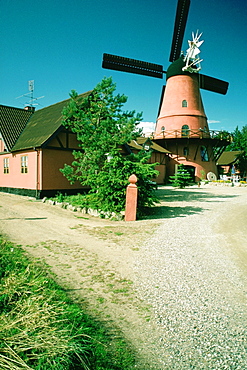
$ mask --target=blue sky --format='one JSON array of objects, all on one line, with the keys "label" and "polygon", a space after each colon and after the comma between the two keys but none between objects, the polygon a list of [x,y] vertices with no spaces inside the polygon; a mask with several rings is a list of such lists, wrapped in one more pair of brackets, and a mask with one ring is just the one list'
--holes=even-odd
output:
[{"label": "blue sky", "polygon": [[[80,93],[90,90],[105,76],[112,76],[117,85],[117,92],[127,94],[128,100],[125,109],[143,112],[143,121],[152,123],[156,120],[162,86],[166,81],[149,77],[102,69],[102,56],[104,52],[164,65],[164,71],[169,65],[169,57],[177,0],[85,0],[1,0],[0,5],[0,26],[1,38],[0,61],[0,104],[19,107],[23,107],[29,99],[24,97],[17,99],[15,98],[28,92],[28,80],[35,80],[34,97],[45,96],[38,100],[38,109],[69,98],[69,92],[73,89]],[[228,81],[230,85],[226,96],[206,91],[201,91],[205,110],[211,130],[230,130],[247,125],[247,49],[246,45],[247,33],[247,0],[192,0],[182,50],[187,50],[187,40],[191,38],[191,32],[198,30],[203,33],[204,42],[201,47],[202,73],[214,77]]]}]

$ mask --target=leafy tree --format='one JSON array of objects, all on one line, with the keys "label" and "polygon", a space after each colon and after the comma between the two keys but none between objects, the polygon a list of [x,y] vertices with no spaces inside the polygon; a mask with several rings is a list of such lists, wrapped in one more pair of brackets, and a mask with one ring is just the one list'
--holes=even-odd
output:
[{"label": "leafy tree", "polygon": [[242,175],[246,174],[247,170],[247,125],[245,125],[240,131],[238,127],[238,125],[232,134],[233,136],[233,142],[227,147],[227,151],[241,151],[242,153],[237,156],[236,167],[240,172]]},{"label": "leafy tree", "polygon": [[247,154],[245,153],[240,153],[237,157],[237,162],[236,160],[235,166],[239,171],[242,177],[246,176],[247,170]]},{"label": "leafy tree", "polygon": [[134,140],[141,134],[141,130],[137,129],[137,125],[141,119],[141,114],[135,113],[135,111],[123,111],[122,108],[127,99],[125,95],[114,95],[116,87],[111,78],[104,78],[87,97],[82,98],[74,91],[70,94],[71,98],[68,106],[63,109],[63,123],[65,127],[76,133],[78,142],[81,149],[73,152],[74,160],[72,165],[65,164],[64,168],[61,171],[71,183],[79,180],[81,184],[90,187],[90,191],[87,200],[92,208],[112,212],[119,212],[124,209],[125,201],[126,188],[129,176],[133,173],[137,176],[138,180],[137,184],[139,189],[138,204],[139,210],[146,206],[150,206],[157,201],[154,191],[156,186],[149,180],[155,177],[158,173],[154,168],[156,164],[148,164],[151,153],[142,150],[137,154],[130,153],[126,155],[120,154],[120,149],[132,140]]},{"label": "leafy tree", "polygon": [[238,127],[238,125],[232,134],[233,136],[233,141],[227,148],[228,151],[233,151],[233,150],[245,151],[246,155],[247,153],[247,125],[245,125],[240,131]]},{"label": "leafy tree", "polygon": [[170,177],[171,182],[174,187],[184,188],[189,185],[191,184],[192,180],[191,176],[189,172],[184,165],[185,164],[180,164],[179,166],[178,164],[177,172],[175,175],[171,176]]}]

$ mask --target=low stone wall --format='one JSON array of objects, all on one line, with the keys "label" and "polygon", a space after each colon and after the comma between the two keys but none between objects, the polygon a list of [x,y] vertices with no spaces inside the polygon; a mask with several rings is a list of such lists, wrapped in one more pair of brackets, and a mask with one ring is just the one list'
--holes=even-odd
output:
[{"label": "low stone wall", "polygon": [[42,200],[42,202],[53,206],[57,206],[72,212],[79,212],[83,214],[87,214],[91,216],[118,220],[122,220],[124,218],[124,214],[109,213],[96,210],[90,208],[82,207],[78,207],[74,206],[69,203],[65,202],[59,202],[49,199],[45,196]]}]

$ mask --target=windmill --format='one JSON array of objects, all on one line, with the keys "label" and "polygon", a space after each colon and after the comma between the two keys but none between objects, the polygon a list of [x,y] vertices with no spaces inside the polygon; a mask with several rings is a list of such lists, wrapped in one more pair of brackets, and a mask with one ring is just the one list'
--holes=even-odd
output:
[{"label": "windmill", "polygon": [[204,89],[213,92],[225,95],[227,92],[229,83],[200,73],[200,59],[198,55],[200,51],[200,47],[203,41],[200,41],[201,34],[192,34],[192,41],[189,41],[189,48],[186,55],[181,54],[183,40],[190,4],[190,0],[178,0],[172,41],[169,62],[172,62],[166,72],[161,65],[109,54],[103,54],[103,68],[127,72],[149,76],[162,79],[164,74],[166,74],[167,85],[163,87],[154,138],[161,145],[173,153],[172,157],[167,166],[168,171],[167,176],[173,174],[176,169],[177,164],[184,163],[197,179],[201,177],[200,172],[210,173],[210,176],[217,174],[216,161],[216,151],[218,156],[224,149],[227,144],[227,140],[222,140],[219,133],[213,133],[209,131],[208,125],[201,98],[200,89]]}]

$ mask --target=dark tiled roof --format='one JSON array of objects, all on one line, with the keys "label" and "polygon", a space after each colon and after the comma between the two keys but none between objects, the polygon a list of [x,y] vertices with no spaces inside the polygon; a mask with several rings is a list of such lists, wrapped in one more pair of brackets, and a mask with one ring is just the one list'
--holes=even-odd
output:
[{"label": "dark tiled roof", "polygon": [[[12,150],[15,151],[28,149],[36,147],[40,147],[60,128],[62,120],[62,112],[63,108],[67,105],[70,99],[68,99],[63,101],[39,110],[34,113],[15,145]],[[78,98],[83,98],[89,95],[90,91],[85,93],[78,96]]]},{"label": "dark tiled roof", "polygon": [[31,110],[27,110],[23,109],[0,105],[0,132],[5,145],[7,150],[10,151],[16,142],[20,135],[24,129],[29,119],[33,113]]},{"label": "dark tiled roof", "polygon": [[226,151],[222,153],[217,162],[217,165],[228,165],[233,163],[237,160],[237,156],[243,152],[241,151]]}]

